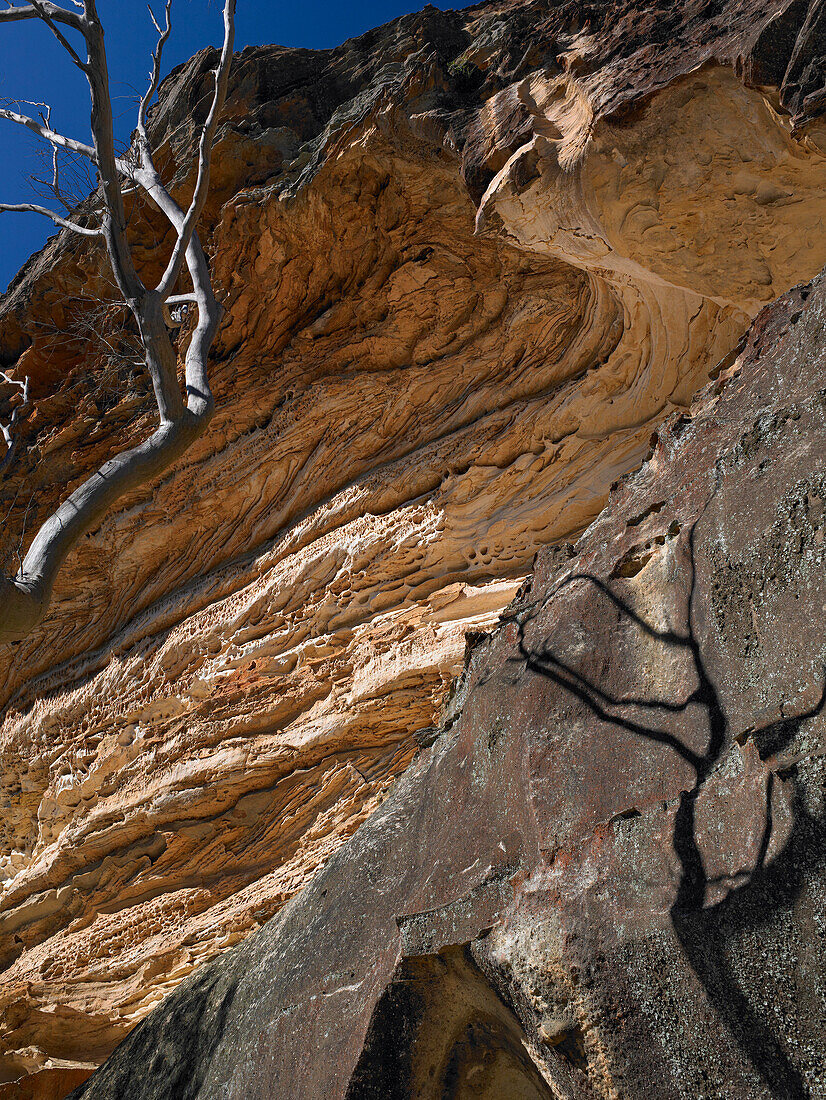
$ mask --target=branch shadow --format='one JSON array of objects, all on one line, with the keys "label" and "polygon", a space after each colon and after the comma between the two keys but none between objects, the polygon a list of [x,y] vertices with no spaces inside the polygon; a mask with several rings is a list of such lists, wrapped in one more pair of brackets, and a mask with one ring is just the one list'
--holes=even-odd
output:
[{"label": "branch shadow", "polygon": [[[772,803],[776,774],[768,772],[762,834],[755,862],[745,881],[732,888],[721,902],[707,903],[708,889],[715,881],[708,878],[697,836],[697,801],[705,783],[731,742],[730,725],[719,693],[709,673],[695,630],[696,569],[695,562],[696,521],[688,531],[687,544],[690,584],[686,605],[687,632],[656,629],[600,578],[584,572],[568,575],[546,598],[516,615],[520,658],[530,671],[546,678],[584,704],[595,717],[634,736],[663,746],[689,765],[695,774],[692,787],[680,793],[671,840],[681,873],[670,913],[672,926],[688,962],[700,982],[709,1001],[750,1064],[777,1100],[801,1100],[808,1095],[802,1076],[775,1035],[741,989],[727,959],[726,945],[732,930],[768,923],[774,913],[795,901],[815,863],[826,864],[825,821],[807,812],[804,796],[795,780],[795,766],[781,771],[781,777],[791,779],[793,824],[784,847],[772,860],[768,859],[773,826]],[[527,645],[526,630],[545,608],[569,586],[582,583],[590,585],[645,635],[689,657],[698,686],[680,701],[612,695],[561,658],[546,641],[539,649]],[[763,761],[789,746],[802,724],[820,714],[826,706],[826,668],[820,698],[811,708],[795,717],[774,722],[750,733]],[[684,713],[692,705],[704,712],[709,734],[703,752],[694,751],[672,732],[662,727],[665,717]],[[645,714],[644,720],[617,712],[624,707]]]}]

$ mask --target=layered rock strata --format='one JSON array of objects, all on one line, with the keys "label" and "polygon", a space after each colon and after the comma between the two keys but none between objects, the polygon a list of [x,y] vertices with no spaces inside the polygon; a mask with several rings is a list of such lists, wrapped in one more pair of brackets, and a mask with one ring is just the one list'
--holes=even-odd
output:
[{"label": "layered rock strata", "polygon": [[[250,48],[236,58],[205,235],[227,311],[211,369],[219,410],[209,433],[166,477],[124,502],[69,558],[43,628],[0,656],[3,893],[0,899],[0,1064],[4,1078],[99,1062],[184,976],[270,919],[375,809],[439,722],[470,634],[489,630],[522,584],[538,548],[581,532],[603,508],[611,483],[644,460],[652,432],[727,359],[761,306],[826,264],[825,130],[819,117],[819,5],[751,3],[493,4],[447,14],[428,8],[326,53]],[[3,486],[7,558],[64,494],[113,452],[147,434],[153,421],[151,395],[122,335],[97,254],[60,236],[26,267],[0,306],[0,354],[6,367],[32,379],[33,407]],[[203,106],[211,57],[205,53],[170,77],[152,124],[160,156],[185,194],[192,119]],[[131,212],[150,272],[164,245],[150,209]],[[76,327],[99,298],[109,347],[84,343]]]},{"label": "layered rock strata", "polygon": [[782,1098],[826,1096],[822,986],[826,965],[826,644],[826,478],[826,275],[760,313],[742,352],[691,407],[661,425],[650,460],[612,495],[608,506],[578,542],[539,551],[536,571],[492,634],[477,642],[447,723],[432,747],[421,753],[384,803],[301,893],[257,934],[187,979],[72,1096],[74,1100],[209,1098],[490,1098]]}]

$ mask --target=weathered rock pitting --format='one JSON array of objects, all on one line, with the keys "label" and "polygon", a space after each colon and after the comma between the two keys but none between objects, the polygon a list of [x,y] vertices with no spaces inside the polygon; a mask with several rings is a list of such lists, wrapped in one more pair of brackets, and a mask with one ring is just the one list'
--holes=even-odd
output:
[{"label": "weathered rock pitting", "polygon": [[661,426],[650,460],[612,494],[609,505],[577,543],[540,550],[535,573],[493,632],[476,644],[444,730],[398,782],[386,801],[279,915],[243,943],[188,978],[72,1097],[83,1098],[339,1097],[353,1099],[454,1096],[550,1098],[823,1097],[826,1093],[822,1006],[826,904],[825,710],[826,414],[826,279],[823,275],[761,312],[739,357],[696,399],[689,416],[677,414]]},{"label": "weathered rock pitting", "polygon": [[[250,48],[236,59],[232,97],[217,149],[207,243],[227,311],[211,369],[219,410],[209,432],[166,478],[121,505],[68,560],[49,619],[35,636],[0,657],[3,893],[0,902],[0,1043],[6,1080],[57,1061],[96,1063],[189,972],[269,919],[380,803],[438,721],[463,663],[466,634],[490,630],[524,581],[538,547],[579,535],[602,509],[612,483],[645,459],[653,431],[731,359],[757,310],[826,264],[825,130],[818,113],[818,37],[804,3],[636,3],[498,4],[444,14],[428,8],[326,53]],[[34,383],[35,410],[2,489],[10,548],[106,456],[146,434],[154,413],[141,375],[66,336],[74,300],[100,293],[101,276],[93,253],[59,236],[28,266],[0,307],[0,358]],[[167,164],[182,163],[206,83],[207,53],[172,75],[153,124]],[[677,535],[650,546],[645,517],[619,577],[642,571]],[[151,211],[136,211],[136,233],[147,233],[146,266],[158,265]],[[580,795],[554,806],[562,836]],[[670,494],[651,516],[676,524]]]}]

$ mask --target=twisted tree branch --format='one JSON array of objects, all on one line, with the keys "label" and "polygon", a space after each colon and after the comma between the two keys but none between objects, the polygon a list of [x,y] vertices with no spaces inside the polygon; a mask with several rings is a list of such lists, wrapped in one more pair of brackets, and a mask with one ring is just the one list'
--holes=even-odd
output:
[{"label": "twisted tree branch", "polygon": [[[224,0],[224,36],[211,107],[199,138],[197,177],[193,196],[186,212],[172,199],[153,162],[146,130],[146,111],[159,83],[162,51],[171,29],[171,0],[166,1],[166,27],[159,31],[149,88],[139,105],[137,135],[137,165],[115,155],[111,100],[103,32],[94,0],[83,0],[83,16],[39,0],[31,5],[0,12],[0,21],[48,16],[83,32],[89,56],[83,66],[91,89],[93,147],[69,141],[46,126],[19,115],[9,120],[28,126],[52,144],[88,156],[98,166],[103,202],[103,227],[99,230],[86,230],[34,204],[5,205],[1,209],[35,209],[71,230],[104,236],[115,280],[137,323],[157,401],[161,424],[148,440],[112,458],[67,498],[39,529],[15,578],[0,577],[0,642],[18,640],[30,632],[47,614],[55,580],[68,553],[84,533],[94,527],[118,498],[166,470],[206,428],[215,407],[207,372],[208,355],[222,312],[212,288],[208,264],[196,232],[208,191],[212,145],[219,115],[225,101],[234,37],[235,0]],[[147,289],[137,273],[127,239],[121,175],[143,189],[175,229],[176,241],[164,275],[157,289]],[[185,356],[185,402],[177,378],[177,358],[165,319],[169,317],[168,303],[177,304],[194,301],[199,315]],[[185,262],[192,282],[193,293],[170,296]]]}]

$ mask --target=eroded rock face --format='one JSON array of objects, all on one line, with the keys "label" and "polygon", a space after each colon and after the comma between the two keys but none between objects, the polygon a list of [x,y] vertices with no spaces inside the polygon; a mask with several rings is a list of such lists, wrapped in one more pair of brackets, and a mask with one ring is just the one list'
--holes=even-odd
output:
[{"label": "eroded rock face", "polygon": [[826,909],[825,707],[826,409],[826,276],[760,312],[741,354],[700,394],[689,415],[676,414],[660,427],[651,459],[613,493],[606,509],[578,542],[540,551],[535,573],[491,635],[477,643],[443,733],[407,770],[385,802],[299,895],[257,933],[186,980],[73,1095],[74,1099],[199,1097],[486,1098],[822,1097],[826,1094],[822,1007]]},{"label": "eroded rock face", "polygon": [[[805,4],[625,2],[608,5],[532,3],[412,15],[328,53],[250,48],[235,60],[234,89],[218,148],[206,239],[227,311],[211,369],[219,410],[208,434],[165,479],[123,503],[66,562],[50,618],[32,638],[2,655],[2,857],[0,1029],[3,1075],[99,1061],[190,971],[266,922],[379,805],[439,720],[463,661],[467,634],[491,629],[524,581],[538,547],[578,535],[603,508],[612,482],[644,460],[653,430],[722,367],[761,306],[826,264],[825,131],[818,112],[818,21]],[[148,433],[154,414],[141,374],[66,335],[82,298],[103,292],[98,256],[59,237],[27,267],[0,308],[0,354],[32,382],[36,408],[3,487],[9,548],[109,454]],[[182,165],[207,82],[208,54],[171,76],[154,124],[162,161]],[[503,1084],[525,1063],[516,1019],[490,1009],[502,1052],[492,1079]],[[148,272],[159,263],[151,211],[134,211]],[[579,798],[554,806],[562,836]],[[447,959],[458,982],[475,961]],[[475,1069],[459,1059],[457,1081]]]}]

